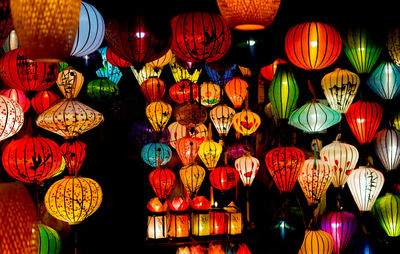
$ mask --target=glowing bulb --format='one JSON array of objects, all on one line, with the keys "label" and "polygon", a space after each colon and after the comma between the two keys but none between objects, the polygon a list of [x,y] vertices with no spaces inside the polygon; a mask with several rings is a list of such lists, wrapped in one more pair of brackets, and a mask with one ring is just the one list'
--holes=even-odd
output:
[{"label": "glowing bulb", "polygon": [[140,39],[145,37],[146,33],[144,32],[137,32],[136,31],[135,36]]},{"label": "glowing bulb", "polygon": [[316,41],[311,41],[310,44],[312,47],[316,47],[318,44],[318,42]]},{"label": "glowing bulb", "polygon": [[358,122],[357,123],[361,124],[365,122],[365,119],[359,118],[355,120]]},{"label": "glowing bulb", "polygon": [[247,41],[247,43],[250,47],[251,46],[255,45],[256,41],[251,39]]},{"label": "glowing bulb", "polygon": [[364,51],[366,49],[362,47],[361,47],[357,49],[360,51]]}]

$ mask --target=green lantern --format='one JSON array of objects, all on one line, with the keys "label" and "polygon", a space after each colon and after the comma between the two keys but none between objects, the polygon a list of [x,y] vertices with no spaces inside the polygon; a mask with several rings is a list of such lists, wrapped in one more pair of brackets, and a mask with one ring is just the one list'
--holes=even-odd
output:
[{"label": "green lantern", "polygon": [[271,102],[273,108],[276,110],[278,118],[283,119],[288,119],[290,115],[293,110],[298,98],[299,94],[299,89],[293,74],[289,69],[287,64],[279,64],[278,67],[269,87],[268,96]]},{"label": "green lantern", "polygon": [[343,39],[344,51],[352,65],[358,73],[369,73],[376,62],[383,48],[383,46],[378,43],[368,31],[364,28],[357,27],[348,30],[347,35]]},{"label": "green lantern", "polygon": [[87,86],[87,92],[88,96],[94,100],[99,101],[106,101],[111,99],[119,94],[119,89],[117,85],[113,82],[106,78],[99,78],[101,79],[96,79],[89,82]]},{"label": "green lantern", "polygon": [[387,193],[382,197],[378,198],[375,203],[372,210],[373,214],[379,221],[382,227],[387,234],[387,235],[391,237],[395,237],[400,236],[400,196],[389,193]]},{"label": "green lantern", "polygon": [[39,254],[59,254],[61,250],[61,240],[58,234],[55,230],[50,227],[47,226],[40,223],[38,225],[40,237],[39,246]]}]

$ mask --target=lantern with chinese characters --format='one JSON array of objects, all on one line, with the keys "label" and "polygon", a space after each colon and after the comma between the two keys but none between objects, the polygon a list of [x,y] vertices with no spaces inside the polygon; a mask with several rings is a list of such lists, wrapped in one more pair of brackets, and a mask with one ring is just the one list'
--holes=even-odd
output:
[{"label": "lantern with chinese characters", "polygon": [[164,55],[153,61],[147,63],[146,65],[153,68],[154,69],[158,70],[161,69],[170,62],[173,57],[173,54],[171,50],[168,50]]},{"label": "lantern with chinese characters", "polygon": [[30,107],[30,101],[25,95],[25,94],[22,90],[16,89],[12,89],[4,89],[0,91],[0,94],[6,97],[11,99],[19,104],[23,110],[23,112],[27,112],[27,111]]},{"label": "lantern with chinese characters", "polygon": [[175,183],[175,174],[169,169],[165,167],[157,167],[156,169],[151,172],[149,176],[149,180],[154,191],[158,198],[162,201],[166,199],[167,198]]},{"label": "lantern with chinese characters", "polygon": [[111,51],[112,50],[107,49],[106,52],[106,59],[108,62],[110,64],[116,67],[123,68],[129,67],[133,64],[121,58]]},{"label": "lantern with chinese characters", "polygon": [[260,73],[263,78],[269,81],[272,81],[273,77],[276,72],[278,65],[283,64],[288,62],[282,59],[278,58],[273,63],[268,65],[261,68]]},{"label": "lantern with chinese characters", "polygon": [[67,67],[62,71],[58,74],[57,83],[58,86],[60,90],[66,99],[72,99],[77,97],[83,85],[84,79],[83,75],[79,72],[75,70],[71,67]]},{"label": "lantern with chinese characters", "polygon": [[285,36],[285,50],[290,62],[299,67],[306,70],[319,70],[327,67],[333,64],[340,55],[342,47],[342,40],[338,31],[331,26],[320,22],[307,22],[291,27]]},{"label": "lantern with chinese characters", "polygon": [[[205,65],[205,69],[211,81],[221,87],[224,88],[228,81],[229,82],[233,77],[233,75],[237,67],[236,63],[235,65],[234,63],[233,66],[228,69],[226,69],[219,71],[213,69],[211,64],[207,65]],[[222,72],[224,74],[221,76]]]},{"label": "lantern with chinese characters", "polygon": [[66,166],[68,170],[71,175],[77,175],[84,161],[86,154],[86,150],[87,146],[84,142],[77,140],[73,141],[68,141],[64,143],[60,146],[63,156],[64,157]]},{"label": "lantern with chinese characters", "polygon": [[141,156],[144,162],[150,166],[156,168],[154,167],[162,166],[169,162],[171,160],[172,156],[172,152],[171,148],[167,145],[160,143],[148,143],[142,148],[141,152]]},{"label": "lantern with chinese characters", "polygon": [[248,153],[235,160],[235,167],[236,169],[239,173],[240,178],[243,184],[243,186],[251,186],[252,182],[253,182],[256,175],[260,166],[259,160]]},{"label": "lantern with chinese characters", "polygon": [[212,140],[212,135],[211,126],[209,126],[208,136],[206,140],[201,144],[198,151],[198,155],[199,157],[208,169],[211,170],[215,168],[219,159],[223,149],[222,145]]},{"label": "lantern with chinese characters", "polygon": [[386,193],[385,195],[377,199],[374,205],[372,210],[373,214],[379,221],[382,227],[389,237],[398,237],[400,234],[400,196],[390,193]]},{"label": "lantern with chinese characters", "polygon": [[191,232],[193,236],[197,237],[206,236],[210,235],[210,231],[211,221],[209,210],[211,203],[203,196],[196,196],[191,202],[192,213],[191,214]]},{"label": "lantern with chinese characters", "polygon": [[161,100],[165,92],[166,88],[164,81],[160,79],[155,77],[151,77],[143,82],[140,86],[140,88],[143,94],[146,98],[149,103],[153,103],[152,102]]},{"label": "lantern with chinese characters", "polygon": [[163,131],[170,118],[172,113],[172,109],[171,105],[162,101],[155,101],[151,103],[146,107],[146,115],[151,124],[156,132],[158,132]]},{"label": "lantern with chinese characters", "polygon": [[191,164],[194,163],[197,156],[198,150],[201,143],[198,138],[188,136],[180,139],[175,143],[176,147],[175,147],[179,157],[180,158],[183,165],[186,166]]},{"label": "lantern with chinese characters", "polygon": [[60,99],[60,97],[55,93],[50,90],[44,90],[36,93],[34,97],[32,98],[31,102],[32,106],[37,114],[41,113],[47,109]]},{"label": "lantern with chinese characters", "polygon": [[352,104],[351,104],[345,116],[348,123],[352,132],[355,136],[360,144],[369,143],[371,142],[378,128],[382,118],[383,114],[383,110],[382,106],[375,102],[362,101],[360,100]]},{"label": "lantern with chinese characters", "polygon": [[48,212],[54,217],[60,220],[67,222],[71,225],[78,224],[91,215],[98,209],[102,201],[102,191],[100,185],[92,179],[78,176],[67,176],[62,179],[52,184],[46,193],[44,200],[45,206]]},{"label": "lantern with chinese characters", "polygon": [[119,95],[119,89],[117,85],[113,82],[105,78],[100,78],[90,81],[87,85],[87,95],[92,99],[98,101],[107,101]]},{"label": "lantern with chinese characters", "polygon": [[400,162],[400,131],[393,128],[385,128],[376,133],[374,139],[375,151],[383,165],[387,171],[395,169],[399,166]]},{"label": "lantern with chinese characters", "polygon": [[229,166],[222,166],[216,168],[211,171],[209,177],[211,185],[216,188],[222,191],[231,189],[232,188],[238,183],[240,177],[239,174],[236,169]]},{"label": "lantern with chinese characters", "polygon": [[6,97],[0,94],[0,134],[0,141],[4,140],[14,135],[22,128],[24,121],[24,114],[23,110],[19,104],[13,100]]},{"label": "lantern with chinese characters", "polygon": [[333,249],[334,243],[331,235],[328,233],[322,230],[306,230],[303,243],[298,253],[301,254],[331,254]]},{"label": "lantern with chinese characters", "polygon": [[195,101],[198,95],[198,85],[188,80],[183,80],[179,82],[170,87],[169,92],[170,98],[174,101],[179,104],[181,104],[185,102],[191,102]]},{"label": "lantern with chinese characters", "polygon": [[207,119],[207,112],[206,108],[197,103],[186,103],[181,105],[174,110],[174,116],[178,123],[179,123],[188,127],[194,127],[198,125],[203,124]]},{"label": "lantern with chinese characters", "polygon": [[211,230],[210,234],[213,235],[223,235],[227,234],[227,216],[225,210],[221,208],[214,208],[214,207],[209,210],[210,214],[211,222]]},{"label": "lantern with chinese characters", "polygon": [[248,109],[243,109],[242,111],[235,114],[232,121],[232,124],[236,131],[237,131],[244,136],[248,136],[254,133],[259,127],[261,123],[261,118],[255,113]]},{"label": "lantern with chinese characters", "polygon": [[353,101],[359,87],[360,83],[360,79],[357,74],[344,69],[337,68],[332,72],[326,74],[321,81],[321,85],[326,98],[331,108],[341,113],[346,113],[350,105]]},{"label": "lantern with chinese characters", "polygon": [[40,239],[38,243],[39,243],[39,253],[44,253],[42,254],[50,253],[59,254],[61,250],[61,239],[58,233],[52,228],[41,223],[39,223],[38,226]]},{"label": "lantern with chinese characters", "polygon": [[164,239],[168,237],[168,232],[167,227],[168,229],[167,220],[167,203],[162,204],[158,198],[156,197],[157,198],[153,198],[147,203],[147,207],[150,212],[148,216],[147,227],[147,238],[150,239]]},{"label": "lantern with chinese characters", "polygon": [[370,89],[376,94],[385,100],[391,100],[397,97],[400,93],[400,68],[395,63],[384,61],[382,61],[374,70],[370,75],[367,80],[367,84]]},{"label": "lantern with chinese characters", "polygon": [[305,160],[305,156],[303,151],[295,147],[278,147],[271,150],[266,154],[265,161],[267,168],[280,192],[290,192],[293,188],[298,178]]},{"label": "lantern with chinese characters", "polygon": [[180,169],[179,174],[180,174],[180,178],[188,194],[193,197],[195,196],[200,188],[203,181],[206,173],[204,168],[196,164],[192,164],[184,167]]},{"label": "lantern with chinese characters", "polygon": [[383,174],[379,171],[371,167],[362,166],[353,171],[348,178],[347,184],[354,199],[356,203],[358,208],[361,212],[370,211],[382,188],[385,180]]},{"label": "lantern with chinese characters", "polygon": [[227,217],[227,234],[230,235],[237,235],[242,234],[243,230],[243,225],[242,214],[239,208],[235,205],[233,201],[227,205],[224,209],[226,213]]},{"label": "lantern with chinese characters", "polygon": [[168,202],[170,210],[169,219],[169,226],[168,235],[173,238],[180,238],[189,237],[189,233],[190,223],[189,215],[186,211],[189,206],[189,199],[181,197],[177,197]]},{"label": "lantern with chinese characters", "polygon": [[112,65],[107,59],[107,52],[111,50],[107,47],[103,47],[97,50],[101,55],[102,61],[102,66],[96,70],[96,73],[97,77],[102,78],[106,78],[115,83],[116,84],[118,84],[123,75],[122,73],[117,66]]},{"label": "lantern with chinese characters", "polygon": [[248,93],[248,83],[242,79],[238,77],[233,77],[230,81],[226,83],[224,90],[230,100],[235,108],[240,108],[242,105]]},{"label": "lantern with chinese characters", "polygon": [[211,110],[210,113],[210,118],[212,121],[216,129],[220,136],[226,136],[228,133],[231,127],[233,118],[235,114],[235,110],[227,105],[223,104],[224,105],[218,105]]},{"label": "lantern with chinese characters", "polygon": [[197,82],[202,71],[202,69],[195,69],[194,68],[193,73],[189,72],[188,70],[181,66],[179,64],[176,59],[175,55],[173,55],[173,56],[170,62],[169,61],[169,66],[173,75],[175,81],[178,82],[182,81],[183,80],[188,80],[195,83]]},{"label": "lantern with chinese characters", "polygon": [[353,236],[357,228],[357,219],[352,213],[344,211],[337,212],[330,212],[322,216],[321,223],[321,229],[331,235],[333,240],[333,253],[337,254],[343,252],[346,248]]},{"label": "lantern with chinese characters", "polygon": [[200,101],[202,105],[207,107],[211,107],[219,103],[221,99],[221,87],[211,82],[207,81],[208,82],[203,82],[200,87]]},{"label": "lantern with chinese characters", "polygon": [[386,45],[390,56],[394,63],[398,66],[400,66],[400,44],[399,39],[400,27],[395,27],[397,28],[392,29],[388,32],[388,36]]},{"label": "lantern with chinese characters", "polygon": [[168,126],[168,130],[169,130],[171,136],[169,144],[174,148],[176,148],[176,142],[180,139],[184,137],[188,134],[192,137],[193,137],[197,138],[200,142],[201,144],[205,139],[206,136],[207,138],[208,132],[207,127],[203,124],[198,125],[194,127],[187,127],[178,123],[179,122],[173,122]]}]

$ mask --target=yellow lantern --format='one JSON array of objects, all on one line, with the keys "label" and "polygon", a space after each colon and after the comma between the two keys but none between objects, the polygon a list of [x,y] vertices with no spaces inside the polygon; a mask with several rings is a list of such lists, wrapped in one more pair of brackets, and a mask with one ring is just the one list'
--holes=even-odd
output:
[{"label": "yellow lantern", "polygon": [[162,68],[172,60],[173,54],[171,50],[168,50],[166,54],[155,60],[146,64],[147,66],[151,67],[156,70],[158,69],[158,70]]},{"label": "yellow lantern", "polygon": [[242,233],[243,229],[243,225],[242,214],[239,208],[235,205],[233,201],[227,206],[223,208],[227,213],[227,222],[228,226],[227,231],[228,229],[228,235],[237,235]]},{"label": "yellow lantern", "polygon": [[192,209],[191,218],[191,231],[192,235],[196,237],[209,236],[211,232],[211,216],[209,212],[210,202],[208,202],[205,198],[201,196],[196,196],[193,200],[191,204]]},{"label": "yellow lantern", "polygon": [[219,103],[221,99],[221,93],[222,91],[219,85],[217,85],[209,81],[205,82],[204,81],[200,87],[200,101],[202,105],[207,107],[211,107]]},{"label": "yellow lantern", "polygon": [[170,68],[174,78],[177,83],[185,79],[190,81],[194,83],[197,83],[198,80],[202,70],[195,69],[193,73],[192,74],[186,69],[182,67],[177,63],[175,55],[174,54],[170,62],[169,63]]},{"label": "yellow lantern", "polygon": [[172,109],[171,105],[162,101],[157,101],[150,103],[146,108],[146,115],[153,127],[156,132],[158,132],[163,131],[170,118],[172,113]]},{"label": "yellow lantern", "polygon": [[200,145],[198,151],[198,155],[207,168],[210,170],[214,169],[219,159],[223,149],[222,145],[212,140],[212,136],[211,125],[209,125],[209,129],[208,133],[209,135],[207,139]]},{"label": "yellow lantern", "polygon": [[136,70],[133,65],[130,67],[139,85],[141,85],[143,82],[151,77],[155,77],[159,78],[161,74],[162,70],[161,68],[157,70],[150,65],[149,64],[145,64],[140,70]]},{"label": "yellow lantern", "polygon": [[248,109],[244,109],[240,112],[235,114],[233,118],[232,124],[236,131],[237,131],[244,136],[248,136],[254,133],[259,127],[261,123],[261,120],[259,116],[255,113]]},{"label": "yellow lantern", "polygon": [[179,172],[181,180],[186,190],[191,196],[195,196],[200,188],[201,185],[204,179],[206,173],[203,167],[200,166],[196,164],[194,164],[182,168]]}]

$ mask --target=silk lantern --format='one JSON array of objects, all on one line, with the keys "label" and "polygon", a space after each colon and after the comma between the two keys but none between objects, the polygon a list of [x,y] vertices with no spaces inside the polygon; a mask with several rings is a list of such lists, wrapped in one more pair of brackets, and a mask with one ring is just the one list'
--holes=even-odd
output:
[{"label": "silk lantern", "polygon": [[197,103],[186,103],[177,107],[174,111],[174,116],[177,122],[188,127],[194,127],[204,123],[207,119],[207,112],[206,108]]},{"label": "silk lantern", "polygon": [[248,93],[248,83],[242,79],[238,77],[234,77],[228,82],[226,84],[224,89],[226,94],[232,103],[235,109],[236,108],[240,108],[242,105]]},{"label": "silk lantern", "polygon": [[106,78],[115,83],[116,84],[118,84],[123,75],[119,68],[111,64],[107,59],[107,52],[111,50],[107,47],[103,47],[97,50],[101,55],[102,59],[102,66],[96,70],[96,76],[100,78]]},{"label": "silk lantern", "polygon": [[153,61],[147,63],[146,65],[153,68],[153,69],[158,70],[162,68],[166,65],[172,60],[173,56],[173,54],[171,50],[168,50],[164,55]]},{"label": "silk lantern", "polygon": [[150,166],[155,168],[159,166],[163,166],[164,165],[170,161],[172,157],[172,152],[171,148],[167,145],[160,143],[148,143],[142,148],[141,152],[141,156],[144,162]]},{"label": "silk lantern", "polygon": [[331,26],[320,22],[307,22],[291,27],[285,37],[285,50],[289,60],[296,66],[306,70],[319,70],[327,67],[333,64],[340,55],[342,47],[342,40],[338,31]]},{"label": "silk lantern", "polygon": [[107,101],[112,99],[119,95],[119,89],[117,85],[113,82],[105,78],[101,78],[90,81],[87,85],[87,95],[92,99],[98,101]]},{"label": "silk lantern", "polygon": [[165,167],[157,167],[156,169],[151,172],[149,176],[149,180],[154,191],[158,198],[162,201],[166,199],[167,198],[175,183],[175,174],[169,169]]},{"label": "silk lantern", "polygon": [[146,115],[151,124],[156,132],[158,132],[163,131],[170,118],[172,113],[172,109],[171,105],[162,101],[155,101],[151,103],[146,107]]},{"label": "silk lantern", "polygon": [[300,249],[298,253],[301,254],[331,254],[333,250],[334,243],[331,235],[328,233],[322,230],[312,230],[308,229],[305,233],[304,240]]},{"label": "silk lantern", "polygon": [[150,239],[164,239],[168,237],[168,231],[167,214],[166,209],[167,211],[167,204],[165,201],[164,206],[160,201],[157,197],[152,199],[147,203],[147,207],[150,212],[148,216],[147,229],[147,238]]},{"label": "silk lantern", "polygon": [[228,157],[228,159],[233,159],[235,160],[244,155],[247,153],[248,153],[253,156],[254,154],[254,150],[251,145],[247,144],[243,144],[242,142],[236,142],[232,144],[227,146],[226,148],[226,152]]},{"label": "silk lantern", "polygon": [[59,254],[61,251],[61,239],[58,233],[52,228],[41,223],[39,223],[38,226],[39,231],[40,239],[38,242],[39,254],[52,254],[50,253]]},{"label": "silk lantern", "polygon": [[221,99],[221,93],[222,91],[219,85],[213,83],[208,81],[201,83],[200,90],[200,102],[203,106],[210,107],[211,107],[219,103]]},{"label": "silk lantern", "polygon": [[265,157],[265,161],[267,168],[280,192],[290,192],[293,188],[300,174],[303,164],[305,160],[305,156],[303,151],[295,147],[278,147],[271,150],[267,153]]},{"label": "silk lantern", "polygon": [[348,178],[347,183],[354,200],[356,203],[358,208],[361,212],[370,211],[382,188],[385,180],[383,174],[379,171],[371,167],[360,166],[359,168],[353,171]]},{"label": "silk lantern", "polygon": [[67,176],[62,179],[57,181],[50,186],[44,198],[44,203],[47,210],[52,216],[62,221],[68,222],[71,225],[78,224],[91,215],[100,207],[103,195],[100,185],[94,180],[89,178],[77,176]]},{"label": "silk lantern", "polygon": [[367,80],[367,84],[370,89],[376,94],[385,100],[391,100],[395,98],[399,95],[400,91],[400,68],[394,63],[385,61],[381,61],[381,62],[372,72]]},{"label": "silk lantern", "polygon": [[114,53],[110,50],[107,47],[106,54],[106,58],[107,62],[113,66],[120,68],[124,68],[132,66],[132,63],[129,62],[121,58]]},{"label": "silk lantern", "polygon": [[181,168],[179,172],[180,178],[187,192],[192,198],[196,195],[199,190],[204,179],[206,173],[204,168],[196,164],[192,164]]},{"label": "silk lantern", "polygon": [[84,142],[77,140],[73,141],[68,141],[64,143],[60,146],[63,156],[64,157],[66,166],[68,170],[71,175],[78,175],[78,173],[84,161],[86,154],[86,150],[87,146]]},{"label": "silk lantern", "polygon": [[374,145],[376,153],[384,167],[388,171],[395,169],[399,166],[400,162],[400,131],[393,128],[385,128],[376,133],[374,140]]},{"label": "silk lantern", "polygon": [[186,166],[191,164],[194,163],[197,156],[198,150],[201,143],[197,138],[189,137],[188,136],[180,139],[175,143],[176,147],[175,147],[179,157],[180,158],[183,165]]},{"label": "silk lantern", "polygon": [[152,102],[161,100],[163,96],[165,93],[166,87],[164,81],[156,77],[151,77],[143,82],[140,86],[140,88],[143,94],[146,98],[149,103],[153,103]]},{"label": "silk lantern", "polygon": [[14,135],[22,128],[24,121],[24,114],[23,110],[19,104],[13,100],[6,97],[0,94],[0,141],[4,140]]},{"label": "silk lantern", "polygon": [[249,154],[246,154],[241,157],[235,160],[235,168],[238,172],[241,180],[243,184],[243,186],[251,186],[252,183],[259,169],[260,165],[259,160]]},{"label": "silk lantern", "polygon": [[84,80],[84,76],[79,72],[75,70],[71,67],[66,67],[63,71],[59,72],[56,82],[60,90],[66,99],[73,99],[77,97],[83,85]]},{"label": "silk lantern", "polygon": [[3,45],[12,30],[12,20],[10,6],[10,2],[9,0],[5,0],[2,5],[1,8],[0,25],[0,45]]},{"label": "silk lantern", "polygon": [[170,209],[169,216],[169,224],[168,235],[174,239],[179,239],[189,237],[190,221],[189,213],[185,211],[189,208],[189,202],[187,198],[180,197],[172,198],[172,201],[168,201],[168,205]]},{"label": "silk lantern", "polygon": [[50,62],[60,62],[69,57],[73,47],[76,33],[79,27],[79,23],[81,4],[81,0],[75,1],[71,0],[63,1],[57,1],[50,5],[47,1],[28,0],[30,1],[17,0],[11,2],[11,8],[13,19],[13,24],[18,36],[19,41],[27,57],[35,61]]},{"label": "silk lantern", "polygon": [[400,66],[400,44],[399,39],[400,27],[397,27],[392,29],[388,32],[388,36],[386,46],[388,50],[388,52],[391,58],[396,65]]},{"label": "silk lantern", "polygon": [[211,170],[215,168],[219,159],[223,149],[222,145],[218,143],[213,141],[211,137],[210,130],[209,131],[208,138],[199,146],[198,155],[199,157],[208,169]]},{"label": "silk lantern", "polygon": [[240,177],[239,174],[236,169],[229,166],[223,166],[215,168],[210,172],[210,173],[209,177],[211,185],[216,188],[222,191],[231,189],[232,188],[238,183]]},{"label": "silk lantern", "polygon": [[168,127],[171,137],[169,144],[172,146],[170,147],[176,148],[176,142],[180,139],[184,137],[188,134],[192,137],[196,138],[202,143],[205,139],[207,137],[208,133],[207,127],[203,124],[198,125],[194,127],[187,127],[178,123],[179,122],[172,122]]},{"label": "silk lantern", "polygon": [[359,153],[356,147],[352,145],[348,144],[336,140],[331,143],[325,146],[321,149],[320,154],[321,158],[325,161],[332,167],[333,171],[333,175],[332,182],[335,187],[343,187],[345,184],[349,176],[354,169],[358,161],[359,157]]},{"label": "silk lantern", "polygon": [[224,209],[214,207],[209,210],[210,214],[211,222],[211,229],[210,234],[213,235],[223,235],[227,234],[228,229],[227,226],[227,217],[226,213]]},{"label": "silk lantern", "polygon": [[283,64],[288,62],[282,59],[278,58],[272,63],[268,65],[261,68],[260,71],[261,76],[265,79],[269,81],[272,81],[273,77],[276,72],[278,65]]},{"label": "silk lantern", "polygon": [[259,127],[261,123],[261,118],[255,113],[248,109],[243,109],[242,111],[235,114],[232,120],[232,124],[236,131],[237,131],[244,136],[248,136],[254,133]]},{"label": "silk lantern", "polygon": [[23,110],[23,112],[27,112],[27,111],[30,107],[30,100],[26,97],[24,92],[22,90],[16,89],[10,88],[12,89],[4,89],[0,91],[0,94],[4,95],[4,96],[13,100],[19,104]]},{"label": "silk lantern", "polygon": [[228,106],[224,104],[225,105],[218,105],[211,110],[210,113],[210,118],[213,123],[213,124],[220,136],[227,136],[232,124],[233,118],[235,114],[235,110]]},{"label": "silk lantern", "polygon": [[223,88],[224,88],[228,81],[232,80],[234,73],[237,68],[237,66],[235,63],[233,66],[228,69],[227,70],[218,72],[219,71],[214,70],[211,66],[207,65],[205,65],[205,69],[207,73],[208,76],[212,82]]},{"label": "silk lantern", "polygon": [[243,225],[242,214],[239,208],[239,206],[238,208],[232,200],[227,206],[223,208],[225,210],[227,217],[227,234],[230,235],[237,235],[242,234],[243,230]]},{"label": "silk lantern", "polygon": [[352,104],[351,104],[345,116],[348,123],[352,132],[357,139],[360,144],[370,143],[372,140],[378,128],[382,118],[383,114],[383,110],[382,106],[375,102],[370,102],[360,100]]},{"label": "silk lantern", "polygon": [[400,222],[399,224],[400,216],[400,196],[390,193],[386,193],[385,195],[377,199],[374,205],[372,210],[373,214],[378,220],[386,233],[390,237],[398,237],[400,234]]},{"label": "silk lantern", "polygon": [[195,69],[190,72],[186,69],[179,65],[179,64],[176,59],[176,57],[174,54],[171,60],[170,59],[169,66],[170,68],[175,81],[175,82],[179,82],[183,80],[188,80],[195,83],[197,82],[202,71],[202,69]]},{"label": "silk lantern", "polygon": [[299,89],[296,81],[292,72],[289,70],[288,65],[283,65],[283,64],[278,67],[276,72],[271,82],[271,84],[268,90],[268,97],[271,103],[277,114],[277,117],[281,119],[288,119],[294,108],[296,104],[299,94]]},{"label": "silk lantern", "polygon": [[181,104],[185,102],[192,102],[196,100],[198,96],[198,85],[188,80],[183,80],[175,84],[170,87],[169,92],[170,98],[174,101],[179,104]]},{"label": "silk lantern", "polygon": [[192,211],[191,216],[191,232],[193,236],[198,237],[206,236],[210,235],[211,217],[208,209],[210,208],[211,203],[203,196],[196,196],[191,202],[190,204],[192,209],[190,210]]},{"label": "silk lantern", "polygon": [[35,94],[31,101],[32,106],[37,114],[41,113],[51,106],[60,99],[59,95],[55,93],[50,90],[44,90],[36,93]]},{"label": "silk lantern", "polygon": [[341,113],[346,113],[351,103],[352,103],[357,92],[360,84],[360,79],[357,74],[344,69],[336,68],[334,71],[327,74],[322,78],[321,83],[322,88],[325,96],[331,108]]},{"label": "silk lantern", "polygon": [[163,69],[156,70],[152,67],[146,64],[140,69],[133,66],[130,67],[139,85],[141,86],[142,83],[146,80],[152,77],[156,77],[159,78],[161,74],[162,70]]}]

